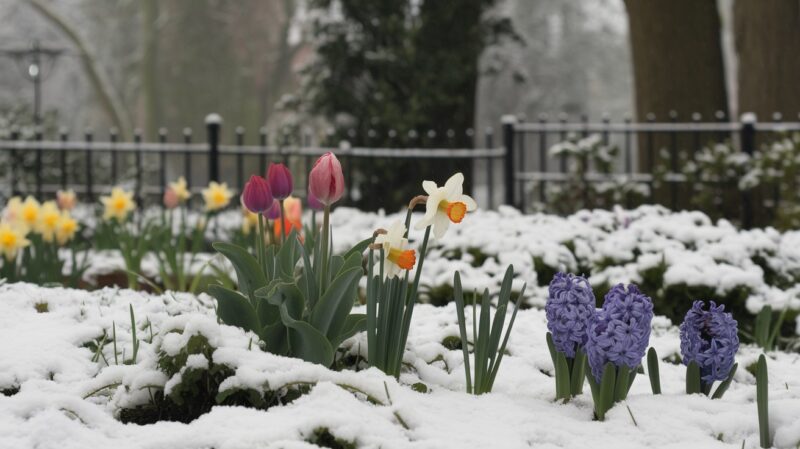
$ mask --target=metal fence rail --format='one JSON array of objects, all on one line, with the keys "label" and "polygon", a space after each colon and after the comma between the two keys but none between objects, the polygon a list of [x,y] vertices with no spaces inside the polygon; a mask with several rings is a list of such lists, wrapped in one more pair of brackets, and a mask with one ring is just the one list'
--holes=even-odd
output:
[{"label": "metal fence rail", "polygon": [[[294,182],[300,195],[308,181],[303,177],[310,170],[315,158],[328,151],[334,151],[340,159],[346,173],[351,174],[353,162],[359,159],[390,160],[449,160],[482,161],[486,167],[482,175],[486,180],[488,207],[493,207],[495,170],[506,154],[505,147],[492,147],[492,134],[490,128],[485,134],[486,148],[390,148],[351,146],[344,141],[337,147],[312,144],[310,136],[303,136],[301,144],[268,145],[268,134],[262,129],[259,133],[259,145],[244,145],[244,130],[236,127],[235,144],[221,144],[221,123],[213,120],[206,123],[206,142],[193,142],[191,130],[184,130],[182,142],[168,142],[166,130],[160,130],[157,142],[144,142],[140,132],[134,133],[133,141],[123,143],[113,129],[105,141],[96,140],[93,132],[86,132],[83,140],[69,140],[65,133],[60,134],[59,140],[48,140],[40,133],[27,140],[22,140],[18,134],[12,134],[10,139],[0,140],[0,162],[7,168],[0,196],[35,194],[38,198],[61,189],[71,188],[92,202],[99,193],[109,191],[111,186],[123,183],[130,186],[139,200],[163,194],[168,182],[182,175],[196,192],[209,181],[226,181],[237,187],[242,186],[251,173],[264,173],[270,162],[282,162],[292,167],[301,177]],[[353,198],[345,197],[345,204]]]}]

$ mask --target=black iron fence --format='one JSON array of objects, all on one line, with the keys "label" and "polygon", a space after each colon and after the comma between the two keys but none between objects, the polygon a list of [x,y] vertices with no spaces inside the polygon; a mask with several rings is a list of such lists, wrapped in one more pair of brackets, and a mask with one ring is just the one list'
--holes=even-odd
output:
[{"label": "black iron fence", "polygon": [[[504,145],[507,150],[504,172],[512,174],[505,178],[505,202],[525,210],[548,203],[548,185],[567,182],[568,176],[567,157],[563,154],[555,154],[552,150],[557,143],[577,137],[584,138],[594,135],[604,144],[617,147],[612,173],[600,173],[590,170],[583,179],[588,183],[607,182],[618,175],[624,175],[628,182],[639,183],[651,187],[643,202],[661,203],[675,210],[687,206],[684,196],[692,194],[691,186],[684,185],[691,182],[681,170],[684,156],[716,143],[723,143],[751,156],[768,143],[789,133],[800,131],[800,122],[782,122],[777,114],[774,122],[756,122],[754,116],[745,114],[740,121],[701,122],[697,114],[693,122],[658,122],[652,121],[636,123],[629,120],[615,123],[605,118],[600,122],[591,122],[584,116],[580,122],[569,122],[565,119],[550,121],[542,117],[538,122],[517,123],[513,117],[506,118],[503,125]],[[777,206],[778,200],[770,195],[764,203],[754,204],[754,192],[739,192],[734,207],[739,211],[733,219],[740,220],[743,227],[751,227],[755,213]],[[658,170],[662,171],[659,181],[663,184],[660,189],[651,188],[657,180],[653,173]],[[731,189],[739,191],[733,184]]]},{"label": "black iron fence", "polygon": [[[471,187],[484,191],[485,207],[492,208],[498,196],[495,187],[498,171],[507,152],[502,146],[495,147],[493,131],[488,127],[482,134],[483,145],[467,148],[387,148],[352,146],[344,140],[333,146],[324,146],[315,141],[314,133],[304,132],[293,144],[289,138],[272,139],[264,128],[258,131],[258,145],[245,145],[245,132],[240,126],[234,129],[232,144],[223,144],[221,120],[212,114],[206,121],[205,142],[197,142],[190,129],[185,128],[179,141],[171,141],[165,129],[160,130],[157,142],[145,142],[140,131],[134,132],[132,141],[123,142],[116,130],[111,130],[105,139],[88,130],[81,140],[70,140],[66,133],[62,133],[54,140],[48,140],[40,133],[23,138],[19,133],[11,133],[10,138],[0,140],[0,159],[5,170],[0,169],[0,176],[4,176],[0,196],[35,194],[38,198],[69,187],[91,202],[115,185],[123,184],[133,189],[138,200],[151,200],[161,197],[168,183],[182,175],[196,193],[210,181],[228,182],[233,187],[240,188],[251,174],[264,173],[269,162],[283,162],[292,168],[294,173],[303,177],[294,182],[300,196],[308,182],[305,178],[317,156],[333,150],[341,160],[345,174],[351,179],[353,167],[358,160],[415,161],[424,164],[432,160],[470,162],[474,172],[480,171],[481,183]],[[348,189],[344,204],[353,203],[358,192],[354,189]],[[465,130],[474,142],[479,140],[472,130]],[[371,188],[362,182],[360,189]],[[421,146],[428,143],[420,139]]]}]

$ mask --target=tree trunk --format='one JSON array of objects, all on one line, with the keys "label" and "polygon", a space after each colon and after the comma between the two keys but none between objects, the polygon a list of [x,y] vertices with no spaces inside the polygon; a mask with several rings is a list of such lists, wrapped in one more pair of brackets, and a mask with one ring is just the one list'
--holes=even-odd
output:
[{"label": "tree trunk", "polygon": [[[728,107],[720,33],[720,20],[715,0],[625,0],[628,15],[635,86],[635,103],[638,122],[653,119],[658,122],[691,121],[693,113],[700,113],[703,121],[715,121],[716,111],[722,111],[727,118]],[[672,173],[679,169],[678,155],[680,151],[694,152],[718,136],[704,135],[699,138],[688,134],[678,135],[666,133],[642,134],[638,136],[638,165],[640,171],[650,173],[661,164]],[[652,200],[673,208],[688,207],[689,190],[683,185],[668,182],[663,185],[655,184]]]},{"label": "tree trunk", "polygon": [[800,109],[800,60],[797,56],[797,49],[800,45],[800,3],[793,1],[736,0],[734,4],[734,22],[735,44],[738,57],[738,92],[739,112],[755,112],[759,120],[771,120],[774,112],[780,112],[785,120],[797,120]]},{"label": "tree trunk", "polygon": [[158,0],[142,0],[140,4],[142,16],[142,47],[141,74],[141,85],[142,113],[145,125],[144,130],[147,140],[155,140],[161,117],[158,101],[158,85],[157,66],[158,56],[157,52],[158,46]]},{"label": "tree trunk", "polygon": [[689,119],[692,113],[699,112],[706,121],[712,119],[717,111],[728,112],[720,34],[720,22],[715,0],[625,0],[628,12],[636,97],[636,112],[639,120],[646,120],[648,114],[654,114],[658,121],[667,121],[670,111],[675,111],[680,119]]}]

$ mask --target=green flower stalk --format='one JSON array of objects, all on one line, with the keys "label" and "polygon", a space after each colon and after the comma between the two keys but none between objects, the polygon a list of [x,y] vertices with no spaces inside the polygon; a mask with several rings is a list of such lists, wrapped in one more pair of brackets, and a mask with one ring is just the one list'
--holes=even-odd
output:
[{"label": "green flower stalk", "polygon": [[768,389],[768,375],[766,358],[764,354],[761,354],[758,360],[756,373],[757,391],[757,405],[759,425],[760,442],[761,448],[768,448],[772,447],[769,424]]}]

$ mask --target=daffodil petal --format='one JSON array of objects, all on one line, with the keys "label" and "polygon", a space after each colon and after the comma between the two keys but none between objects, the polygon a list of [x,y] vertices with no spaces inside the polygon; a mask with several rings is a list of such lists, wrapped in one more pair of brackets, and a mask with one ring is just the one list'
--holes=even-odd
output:
[{"label": "daffodil petal", "polygon": [[435,239],[439,240],[445,235],[449,227],[450,221],[446,214],[441,213],[437,213],[434,218],[433,227],[433,232]]},{"label": "daffodil petal", "polygon": [[469,211],[473,211],[477,209],[477,204],[475,200],[471,197],[467,195],[462,195],[459,200],[460,201],[464,203],[467,207],[468,212]]},{"label": "daffodil petal", "polygon": [[445,193],[445,197],[449,199],[455,197],[462,195],[463,191],[463,186],[464,178],[463,174],[459,172],[451,176],[446,182],[444,186]]},{"label": "daffodil petal", "polygon": [[429,195],[433,195],[434,193],[437,189],[438,188],[435,182],[427,180],[424,180],[422,184],[423,190]]}]

